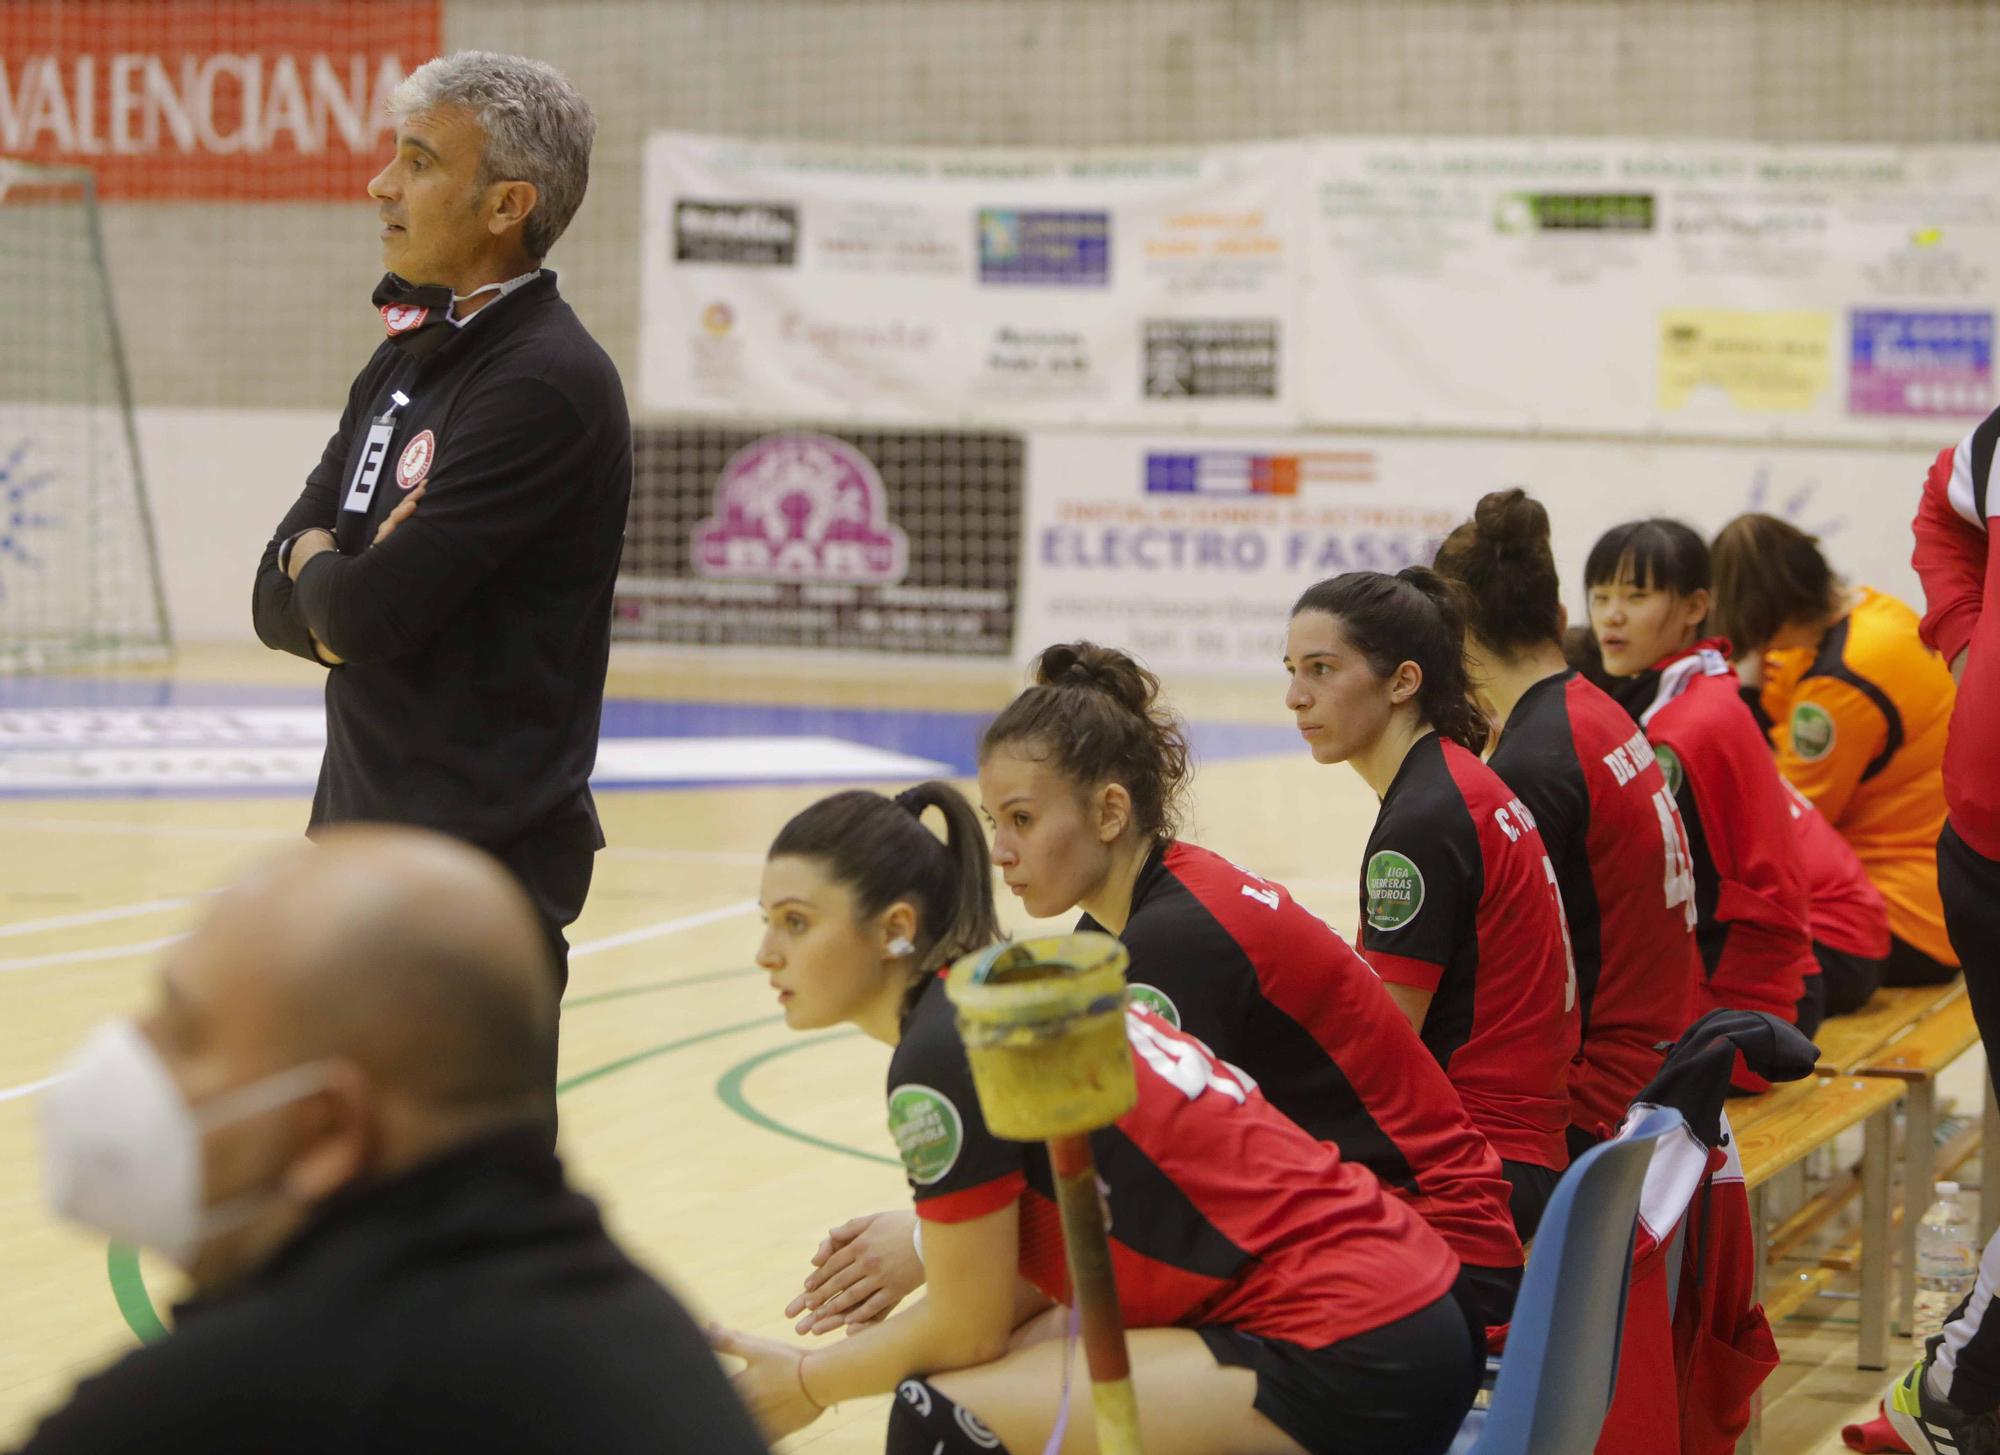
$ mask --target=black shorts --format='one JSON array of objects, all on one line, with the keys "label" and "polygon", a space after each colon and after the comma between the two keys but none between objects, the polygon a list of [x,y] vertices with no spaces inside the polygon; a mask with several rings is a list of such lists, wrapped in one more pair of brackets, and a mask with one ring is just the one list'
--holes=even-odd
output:
[{"label": "black shorts", "polygon": [[1511,1188],[1510,1210],[1519,1237],[1524,1243],[1534,1237],[1545,1209],[1562,1175],[1559,1170],[1502,1158],[1502,1171]]},{"label": "black shorts", "polygon": [[1220,1365],[1250,1369],[1257,1378],[1256,1410],[1312,1455],[1444,1455],[1454,1440],[1478,1390],[1483,1371],[1482,1347],[1457,1299],[1448,1295],[1402,1320],[1317,1350],[1218,1325],[1196,1329]]}]

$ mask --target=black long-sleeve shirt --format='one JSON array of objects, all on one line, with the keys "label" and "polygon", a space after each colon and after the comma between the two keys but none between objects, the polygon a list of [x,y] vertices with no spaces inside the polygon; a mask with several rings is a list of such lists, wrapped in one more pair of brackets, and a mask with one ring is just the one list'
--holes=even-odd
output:
[{"label": "black long-sleeve shirt", "polygon": [[[264,644],[318,662],[312,635],[345,663],[329,671],[326,692],[328,743],[313,806],[312,826],[360,819],[415,823],[496,848],[554,814],[591,809],[587,782],[595,757],[609,644],[611,606],[633,473],[630,425],[618,372],[544,274],[492,303],[428,352],[386,339],[354,382],[339,426],[259,561],[252,614]],[[314,525],[334,531],[338,549],[310,560],[294,584],[277,564],[281,542]],[[425,493],[414,514],[378,547],[371,544],[380,521],[420,482]]]},{"label": "black long-sleeve shirt", "polygon": [[223,1293],[183,1305],[174,1332],[80,1383],[70,1403],[44,1421],[20,1455],[96,1455],[117,1449],[171,1455],[282,1451],[297,1455],[590,1452],[594,1455],[761,1455],[765,1448],[691,1317],[611,1241],[591,1200],[568,1188],[543,1128],[522,1127],[464,1145],[404,1175],[340,1196],[257,1273]]}]

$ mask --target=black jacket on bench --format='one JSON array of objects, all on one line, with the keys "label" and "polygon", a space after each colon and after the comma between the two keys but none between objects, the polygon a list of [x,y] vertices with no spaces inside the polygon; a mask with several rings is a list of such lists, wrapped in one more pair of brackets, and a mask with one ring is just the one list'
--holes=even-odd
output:
[{"label": "black jacket on bench", "polygon": [[246,1281],[180,1308],[175,1332],[78,1385],[73,1401],[42,1424],[22,1455],[93,1455],[126,1450],[152,1455],[513,1455],[589,1452],[593,1455],[761,1455],[765,1448],[698,1329],[670,1295],[612,1243],[591,1200],[567,1187],[544,1128],[521,1128],[468,1144],[398,1178],[334,1199],[310,1226]]}]

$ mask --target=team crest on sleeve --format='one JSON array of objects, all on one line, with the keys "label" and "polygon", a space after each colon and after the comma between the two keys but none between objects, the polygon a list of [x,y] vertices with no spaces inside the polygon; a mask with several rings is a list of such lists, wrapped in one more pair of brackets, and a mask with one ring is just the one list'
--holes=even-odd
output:
[{"label": "team crest on sleeve", "polygon": [[435,456],[436,444],[433,432],[426,428],[408,443],[399,458],[396,470],[396,479],[400,488],[406,492],[426,480]]},{"label": "team crest on sleeve", "polygon": [[1398,930],[1416,918],[1422,909],[1425,891],[1423,877],[1417,865],[1407,856],[1393,849],[1376,852],[1368,861],[1365,874],[1366,922],[1372,929],[1385,932]]},{"label": "team crest on sleeve", "polygon": [[1836,735],[1835,724],[1830,714],[1817,704],[1807,702],[1798,704],[1791,715],[1789,726],[1793,746],[1799,757],[1808,761],[1815,761],[1825,756],[1833,747]]},{"label": "team crest on sleeve", "polygon": [[1669,747],[1663,744],[1656,744],[1654,750],[1656,760],[1666,784],[1669,793],[1678,796],[1683,780],[1683,769],[1676,753]]},{"label": "team crest on sleeve", "polygon": [[1128,1004],[1149,1011],[1175,1029],[1180,1029],[1182,1024],[1176,1005],[1166,994],[1155,987],[1139,983],[1128,984],[1127,994]]},{"label": "team crest on sleeve", "polygon": [[888,1125],[910,1179],[918,1185],[932,1185],[946,1176],[958,1160],[964,1141],[962,1117],[950,1098],[931,1087],[907,1082],[892,1089],[888,1102]]},{"label": "team crest on sleeve", "polygon": [[422,326],[428,317],[429,309],[425,307],[393,304],[383,306],[380,310],[388,336],[393,338]]}]

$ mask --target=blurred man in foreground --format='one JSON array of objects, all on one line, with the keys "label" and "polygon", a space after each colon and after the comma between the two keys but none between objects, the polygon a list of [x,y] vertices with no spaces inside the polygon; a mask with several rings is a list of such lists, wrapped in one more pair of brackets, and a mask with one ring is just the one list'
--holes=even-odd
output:
[{"label": "blurred man in foreground", "polygon": [[144,1020],[102,1026],[42,1102],[48,1195],[62,1215],[162,1254],[190,1273],[195,1295],[177,1311],[177,1331],[85,1381],[24,1447],[32,1455],[144,1447],[152,1455],[202,1451],[696,1451],[743,1455],[764,1449],[688,1315],[611,1242],[591,1201],[566,1187],[546,1116],[557,1032],[550,944],[521,888],[487,856],[425,830],[351,826],[271,860],[223,896],[162,964],[158,1005]]}]

